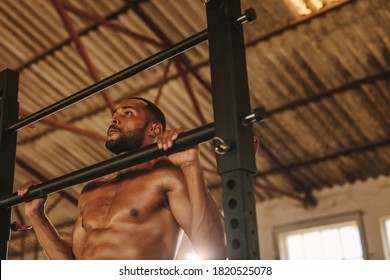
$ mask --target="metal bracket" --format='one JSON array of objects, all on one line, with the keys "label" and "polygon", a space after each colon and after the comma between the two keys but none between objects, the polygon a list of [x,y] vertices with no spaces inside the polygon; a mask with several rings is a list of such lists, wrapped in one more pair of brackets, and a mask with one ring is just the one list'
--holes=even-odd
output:
[{"label": "metal bracket", "polygon": [[[266,115],[266,110],[262,107],[255,109],[253,113],[246,116],[241,119],[241,122],[243,126],[247,126],[255,122],[262,121],[265,119]],[[217,136],[215,136],[212,140],[212,145],[214,149],[214,150],[217,154],[222,155],[226,154],[231,148],[231,146],[227,140],[223,140],[223,139]]]},{"label": "metal bracket", "polygon": [[222,155],[226,154],[226,153],[230,148],[230,147],[229,143],[225,141],[219,137],[214,137],[212,140],[212,144],[214,148],[214,150],[217,154]]}]

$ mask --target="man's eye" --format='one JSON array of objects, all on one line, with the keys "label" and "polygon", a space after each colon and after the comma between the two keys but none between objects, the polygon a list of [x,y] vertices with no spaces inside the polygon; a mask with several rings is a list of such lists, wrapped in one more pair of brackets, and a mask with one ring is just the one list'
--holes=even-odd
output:
[{"label": "man's eye", "polygon": [[125,111],[127,112],[124,112],[124,114],[127,118],[127,116],[131,116],[132,114],[133,113],[129,111]]}]

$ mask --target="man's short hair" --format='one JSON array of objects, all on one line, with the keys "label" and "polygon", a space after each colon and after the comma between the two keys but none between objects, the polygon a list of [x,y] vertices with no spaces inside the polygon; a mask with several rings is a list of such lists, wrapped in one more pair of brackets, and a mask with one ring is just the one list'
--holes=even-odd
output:
[{"label": "man's short hair", "polygon": [[130,97],[125,99],[135,99],[143,101],[147,104],[144,109],[145,109],[146,114],[148,123],[153,122],[158,122],[162,124],[163,130],[164,132],[166,128],[166,120],[164,115],[162,111],[152,102],[146,99],[139,97]]}]

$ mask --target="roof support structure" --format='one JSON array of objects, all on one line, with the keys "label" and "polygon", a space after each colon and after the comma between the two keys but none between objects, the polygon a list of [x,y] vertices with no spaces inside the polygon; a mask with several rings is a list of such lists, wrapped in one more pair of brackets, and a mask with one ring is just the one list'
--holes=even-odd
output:
[{"label": "roof support structure", "polygon": [[184,72],[182,68],[181,63],[177,61],[174,61],[175,65],[184,84],[184,86],[192,102],[196,113],[202,125],[206,124],[207,123],[204,117],[198,102],[195,95],[194,94],[192,89],[191,84],[188,79],[188,77]]},{"label": "roof support structure", "polygon": [[[78,36],[80,37],[97,28],[102,25],[135,38],[157,46],[165,47],[171,43],[165,35],[162,37],[162,31],[152,27],[151,21],[148,17],[139,7],[140,3],[150,1],[148,0],[135,1],[126,1],[126,4],[121,8],[105,17],[97,16],[81,10],[68,3],[63,3],[64,9],[75,14],[95,21],[95,23],[78,32]],[[161,38],[165,38],[164,43],[160,43],[148,37],[144,38],[138,34],[126,29],[117,24],[112,24],[111,20],[126,12],[130,9],[136,8],[137,13],[143,20],[148,19],[147,25]],[[346,4],[353,2],[355,0],[342,0],[329,5],[314,13],[299,18],[265,33],[259,35],[246,43],[246,46],[249,47],[257,44],[292,28],[309,21],[330,11],[338,8]],[[211,94],[211,89],[208,82],[204,81],[196,71],[200,68],[208,65],[210,60],[205,60],[190,67],[184,60],[183,62],[187,69],[183,71],[186,74],[192,74],[205,89]],[[65,46],[71,43],[73,39],[67,39],[28,62],[17,68],[16,71],[21,71],[26,68],[30,67],[31,64],[35,63]],[[139,94],[157,86],[162,88],[161,83],[154,83],[138,91],[135,95]],[[72,131],[71,129],[67,129],[60,125],[58,126],[54,123],[48,121],[45,123],[55,127]],[[168,78],[164,78],[167,80],[175,79],[180,75],[176,74]]]},{"label": "roof support structure", "polygon": [[130,30],[121,25],[106,19],[106,18],[99,16],[77,8],[69,3],[63,3],[63,8],[68,11],[79,16],[89,19],[98,23],[99,25],[107,27],[115,31],[120,32],[129,36],[141,42],[143,42],[151,44],[157,47],[161,48],[165,47],[163,46],[165,45],[153,39],[136,32]]},{"label": "roof support structure", "polygon": [[67,97],[49,106],[44,108],[33,114],[18,121],[6,128],[7,131],[16,131],[24,127],[42,119],[55,113],[71,105],[97,93],[123,80],[133,76],[166,60],[174,57],[185,51],[186,51],[207,40],[209,31],[205,30],[195,34],[184,40],[139,62],[118,72]]},{"label": "roof support structure", "polygon": [[158,92],[156,98],[154,102],[157,106],[158,104],[160,99],[163,91],[163,88],[167,81],[167,78],[171,64],[172,60],[169,60],[166,65],[164,71],[163,76],[160,82],[159,83]]},{"label": "roof support structure", "polygon": [[[87,67],[89,72],[95,83],[100,80],[99,74],[95,66],[89,56],[78,34],[66,13],[62,5],[62,0],[52,0],[53,3],[64,25],[71,37],[76,46],[77,49],[80,55]],[[115,110],[115,105],[107,90],[103,90],[102,93],[104,99],[111,111]]]},{"label": "roof support structure", "polygon": [[[187,69],[189,69],[191,73],[195,73],[191,68],[184,55],[176,58],[178,62],[175,62],[176,69],[177,69],[180,77],[182,78],[188,94],[193,104],[196,113],[201,123],[205,124],[206,122],[201,111],[199,104],[189,85],[187,76],[186,78],[184,72],[181,66],[182,63]],[[169,46],[173,44],[169,38],[164,33],[158,25],[143,11],[139,5],[139,2],[127,2],[130,3],[131,7],[136,13],[144,22],[162,41],[165,47]],[[200,78],[197,74],[193,77]],[[204,81],[202,79],[201,84],[204,84]]]},{"label": "roof support structure", "polygon": [[[40,122],[44,124],[71,132],[75,134],[85,136],[92,139],[103,142],[106,141],[106,136],[104,135],[88,129],[84,129],[64,121],[62,121],[53,117],[49,117],[42,119]],[[20,108],[19,113],[22,117],[25,117],[31,115],[31,113],[24,110],[24,109]]]}]

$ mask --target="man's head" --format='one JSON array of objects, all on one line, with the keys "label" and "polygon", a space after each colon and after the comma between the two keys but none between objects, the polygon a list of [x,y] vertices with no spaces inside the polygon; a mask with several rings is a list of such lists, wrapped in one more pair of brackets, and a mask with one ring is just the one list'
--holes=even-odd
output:
[{"label": "man's head", "polygon": [[106,145],[107,149],[116,154],[136,149],[153,143],[155,138],[166,128],[166,122],[165,117],[161,110],[153,103],[145,99],[136,97],[124,99],[114,111],[112,115],[111,124],[108,128]]}]

